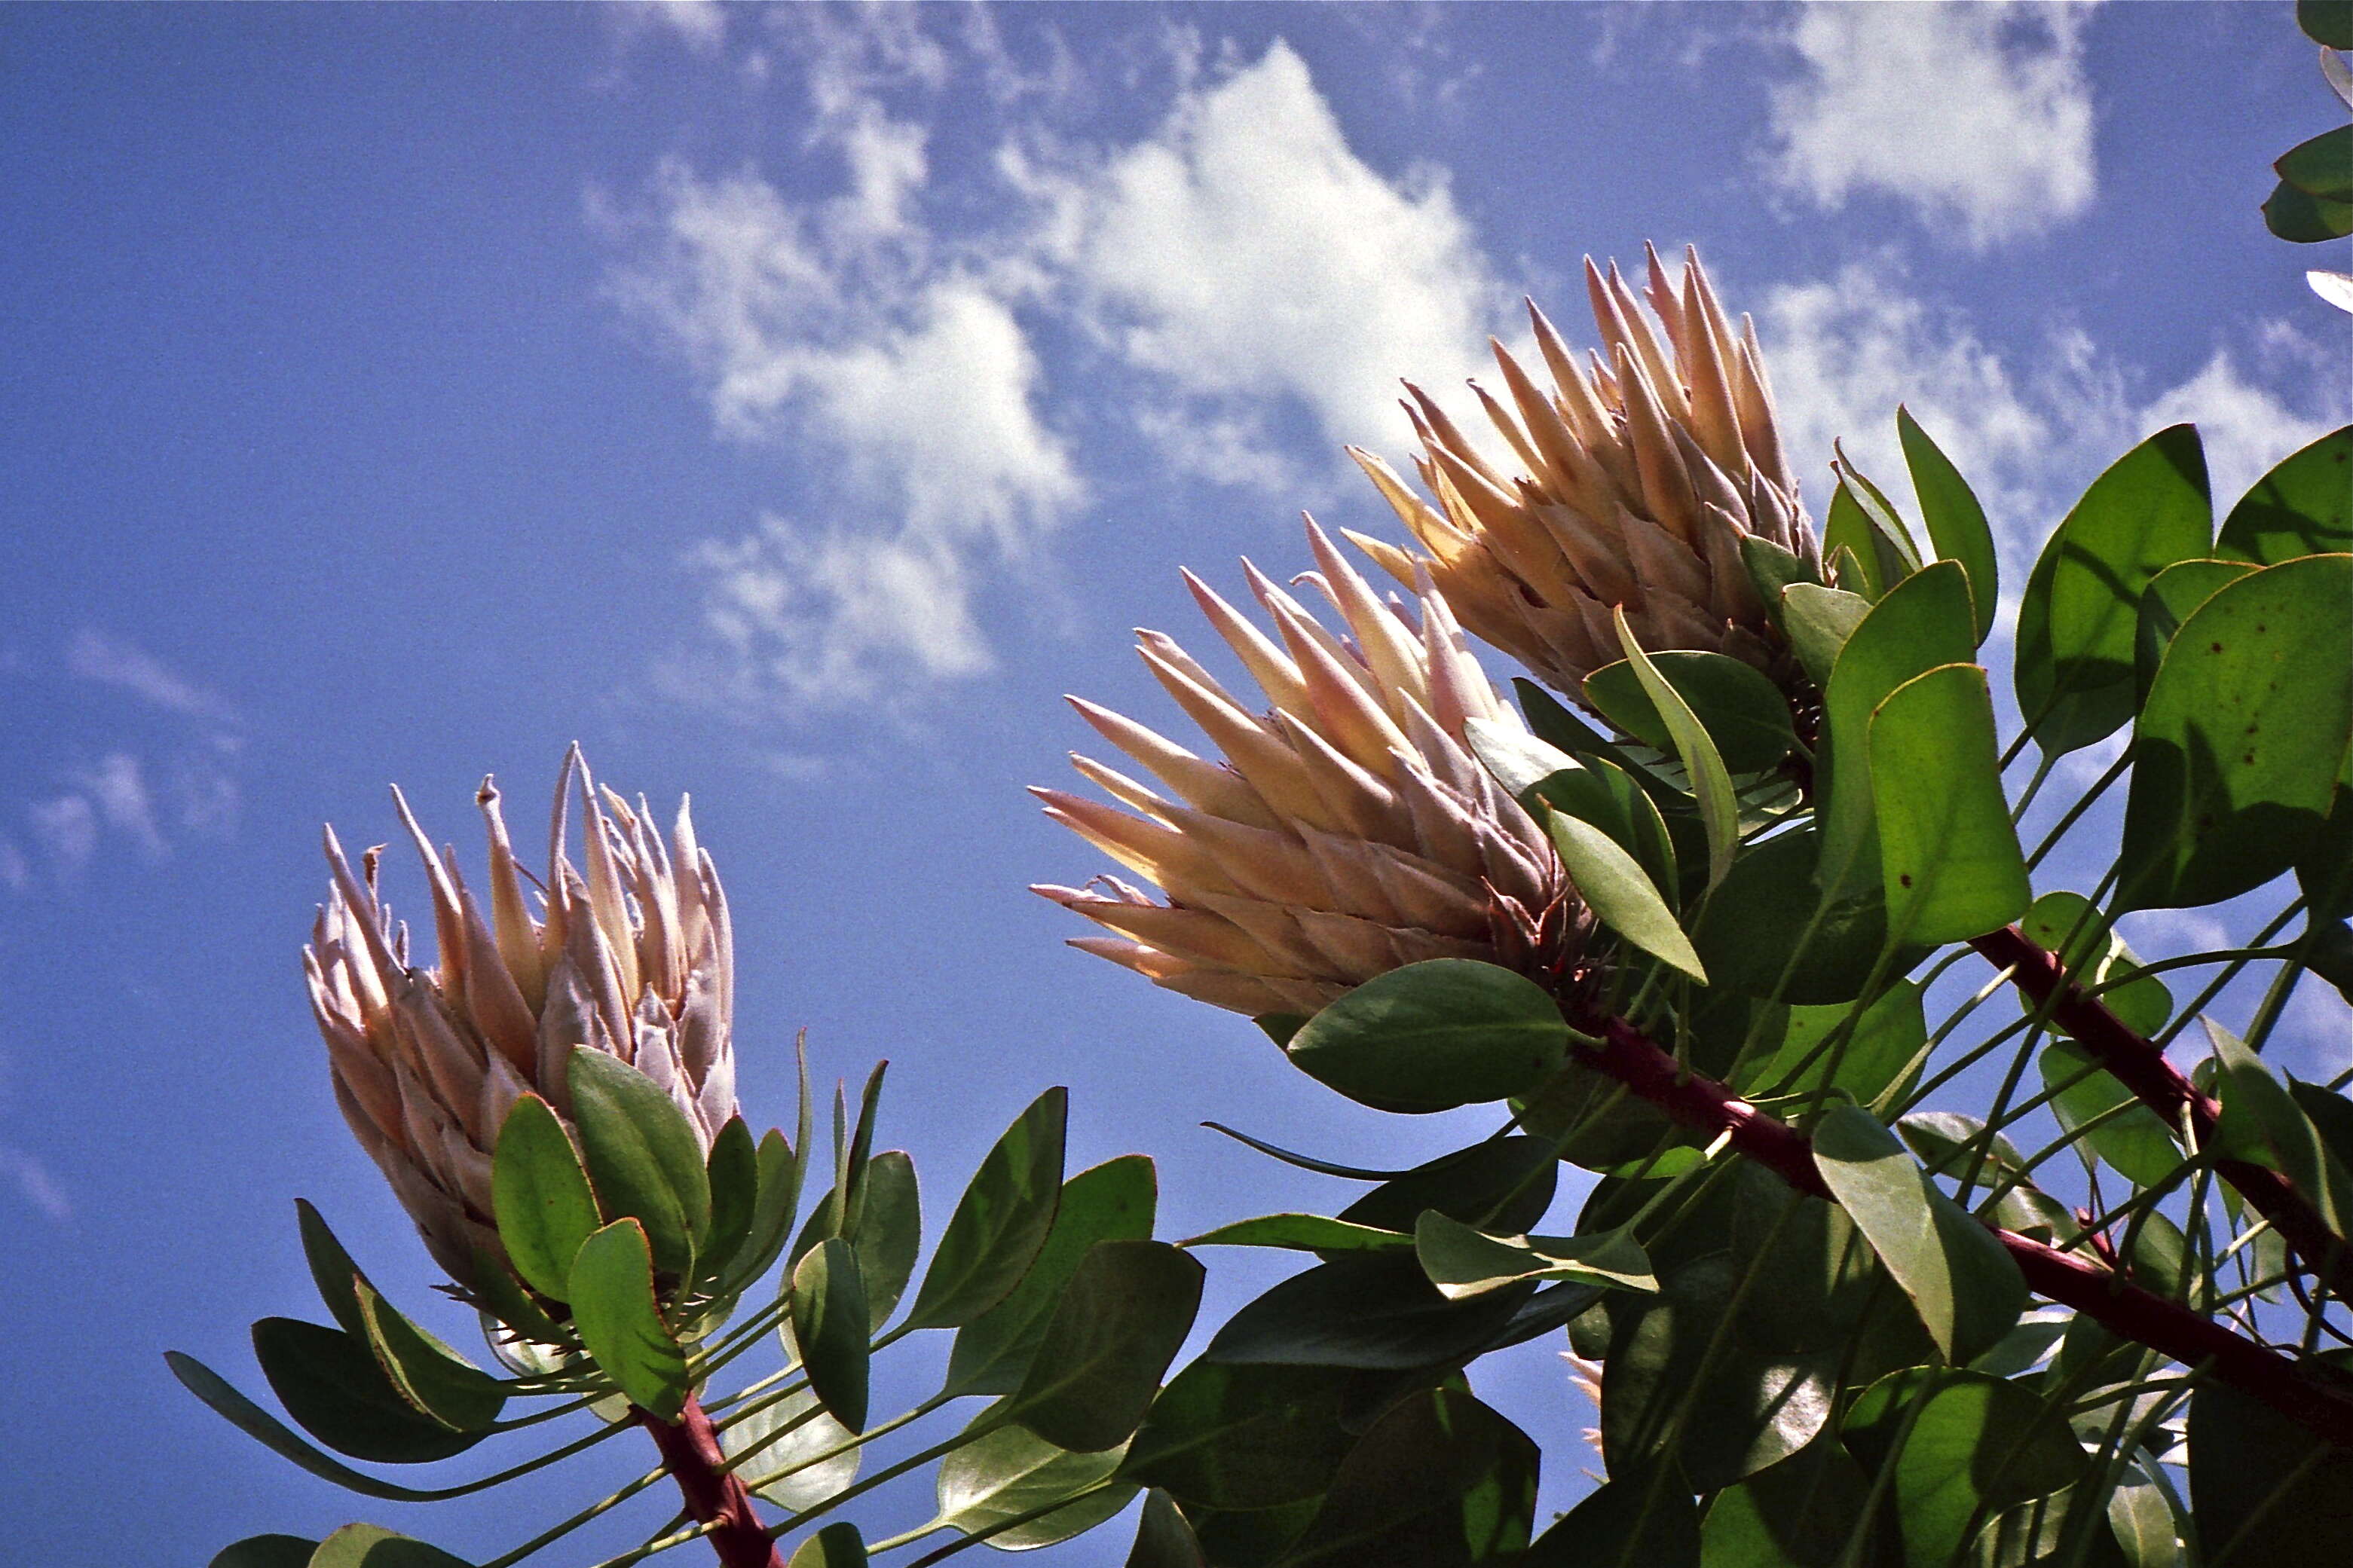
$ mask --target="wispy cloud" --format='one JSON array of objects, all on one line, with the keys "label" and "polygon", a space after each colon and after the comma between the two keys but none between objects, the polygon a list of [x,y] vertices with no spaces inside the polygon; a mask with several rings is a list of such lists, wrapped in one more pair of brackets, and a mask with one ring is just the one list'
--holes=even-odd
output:
[{"label": "wispy cloud", "polygon": [[50,1220],[60,1225],[71,1218],[73,1211],[70,1202],[46,1165],[33,1153],[10,1144],[0,1143],[0,1173],[5,1173],[21,1198]]},{"label": "wispy cloud", "polygon": [[243,726],[227,700],[128,639],[97,627],[85,627],[69,641],[57,664],[20,658],[6,671],[13,679],[49,676],[127,695],[133,702],[79,701],[71,706],[72,723],[53,734],[17,737],[37,752],[46,746],[51,758],[47,783],[27,783],[28,794],[0,806],[0,887],[17,894],[30,891],[45,880],[69,885],[78,880],[110,842],[121,843],[151,862],[167,858],[179,838],[225,836],[235,826],[239,794],[235,764],[243,744]]},{"label": "wispy cloud", "polygon": [[1878,195],[1913,203],[1935,232],[1977,249],[2044,231],[2085,209],[2095,195],[2093,103],[2083,67],[2083,35],[2093,10],[2089,4],[2025,5],[1975,0],[1967,4],[1812,4],[1797,15],[1787,34],[1799,69],[1771,90],[1771,172],[1781,184],[1824,208],[1836,208],[1856,195]]}]

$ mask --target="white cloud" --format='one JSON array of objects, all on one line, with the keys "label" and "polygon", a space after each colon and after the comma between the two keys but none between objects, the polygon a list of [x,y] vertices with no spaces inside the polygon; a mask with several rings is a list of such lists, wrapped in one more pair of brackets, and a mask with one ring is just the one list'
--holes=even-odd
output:
[{"label": "white cloud", "polygon": [[[717,427],[749,449],[818,456],[822,498],[777,505],[751,531],[706,542],[688,557],[704,582],[707,644],[670,660],[672,689],[714,691],[730,709],[819,710],[916,689],[993,668],[984,596],[1084,506],[1090,490],[1069,440],[1046,415],[1056,395],[1030,336],[1039,327],[1077,331],[1153,385],[1126,419],[1175,468],[1295,492],[1300,477],[1269,436],[1270,421],[1305,420],[1337,468],[1340,441],[1385,439],[1403,425],[1393,406],[1401,371],[1441,383],[1471,368],[1501,290],[1440,176],[1428,170],[1391,182],[1356,157],[1297,54],[1278,42],[1258,62],[1207,76],[1177,47],[1172,107],[1155,132],[1125,147],[1056,144],[1034,117],[1014,125],[995,163],[995,218],[950,236],[931,222],[930,130],[885,100],[941,86],[946,57],[903,18],[861,14],[856,25],[796,14],[788,24],[809,54],[809,147],[838,170],[832,195],[797,201],[755,172],[712,176],[666,162],[634,213],[596,197],[591,208],[631,249],[611,279],[613,298],[691,367]],[[986,32],[975,52],[985,85],[1001,105],[1052,97],[1051,89],[1007,85],[1008,56]]]},{"label": "white cloud", "polygon": [[[1894,439],[1894,407],[1904,402],[1976,488],[2009,557],[2028,562],[2081,489],[2137,440],[2169,424],[2191,420],[2202,432],[2218,509],[2226,507],[2272,464],[2326,432],[2346,399],[2335,391],[2335,408],[2301,409],[2251,378],[2229,351],[2218,348],[2199,371],[2176,385],[2153,389],[2076,330],[2054,330],[2023,356],[1989,344],[1965,315],[1910,293],[1900,264],[1886,258],[1849,266],[1831,278],[1770,289],[1757,313],[1788,441],[1816,516],[1828,500],[1831,443],[1838,438],[1867,475],[1900,491],[1904,467]],[[2267,354],[2290,360],[2276,326],[2264,328]]]},{"label": "white cloud", "polygon": [[22,1198],[52,1221],[62,1224],[71,1217],[72,1206],[61,1188],[37,1156],[12,1145],[0,1143],[0,1171],[5,1172]]},{"label": "white cloud", "polygon": [[125,752],[111,752],[93,767],[79,773],[74,782],[79,784],[107,826],[130,837],[151,859],[166,854],[165,841],[156,824],[153,804],[138,758]]},{"label": "white cloud", "polygon": [[2082,59],[2088,4],[1811,4],[1798,15],[1788,37],[1803,64],[1798,78],[1775,84],[1771,91],[1772,172],[1779,183],[1827,209],[1857,194],[1881,194],[1913,202],[1934,228],[1977,249],[2042,232],[2085,209],[2094,195],[2094,114]]},{"label": "white cloud", "polygon": [[135,644],[87,626],[78,633],[67,651],[68,668],[75,677],[128,689],[158,708],[196,719],[229,721],[235,716],[220,696],[185,679]]},{"label": "white cloud", "polygon": [[32,804],[26,810],[33,834],[62,878],[70,879],[79,875],[95,854],[100,832],[99,810],[88,797],[79,793],[63,795]]},{"label": "white cloud", "polygon": [[1180,394],[1236,408],[1292,401],[1307,408],[1326,442],[1378,442],[1399,428],[1395,404],[1400,374],[1442,385],[1475,368],[1484,331],[1501,317],[1502,289],[1440,171],[1423,167],[1393,183],[1358,158],[1298,54],[1278,40],[1258,62],[1182,95],[1159,132],[1060,189],[1063,255],[1100,327],[1131,363],[1164,375]]}]

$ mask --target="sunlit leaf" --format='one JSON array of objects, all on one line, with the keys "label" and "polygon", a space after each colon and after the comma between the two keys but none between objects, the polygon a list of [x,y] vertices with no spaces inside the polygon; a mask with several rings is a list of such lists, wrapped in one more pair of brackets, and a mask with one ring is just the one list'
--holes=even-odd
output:
[{"label": "sunlit leaf", "polygon": [[811,1386],[828,1413],[853,1433],[863,1430],[868,1411],[871,1316],[855,1246],[842,1237],[828,1237],[804,1256],[794,1270],[789,1307],[792,1330]]},{"label": "sunlit leaf", "polygon": [[2004,927],[2025,911],[2031,897],[2023,857],[2001,786],[1993,712],[1984,671],[1975,665],[1953,664],[1931,670],[1902,685],[1878,706],[1870,721],[1869,748],[1883,893],[1895,939],[1931,944],[1969,938]]},{"label": "sunlit leaf", "polygon": [[1992,629],[1998,601],[1998,553],[1982,506],[1960,472],[1901,404],[1897,411],[1898,435],[1926,527],[1939,558],[1958,562],[1967,574],[1974,607],[1977,642],[1981,647]]},{"label": "sunlit leaf", "polygon": [[943,1234],[907,1321],[913,1327],[955,1326],[970,1321],[1010,1294],[1036,1258],[1052,1226],[1060,1193],[1068,1110],[1068,1090],[1055,1087],[1033,1100],[998,1139],[965,1190]]},{"label": "sunlit leaf", "polygon": [[686,1358],[656,1307],[650,1248],[644,1230],[635,1218],[623,1218],[597,1231],[584,1243],[574,1259],[566,1289],[575,1325],[591,1356],[631,1402],[667,1422],[676,1419],[689,1392]]},{"label": "sunlit leaf", "polygon": [[652,1249],[654,1267],[665,1273],[685,1275],[710,1222],[710,1191],[702,1145],[668,1093],[633,1068],[604,1051],[575,1045],[569,1059],[568,1079],[587,1173],[604,1213],[612,1219],[636,1218]]},{"label": "sunlit leaf", "polygon": [[[1055,1447],[1018,1425],[997,1425],[976,1438],[953,1450],[940,1461],[936,1481],[939,1517],[946,1526],[969,1536],[992,1531],[988,1543],[1001,1550],[1017,1551],[1044,1546],[1080,1534],[1120,1511],[1137,1490],[1133,1485],[1103,1485],[1121,1466],[1125,1446],[1097,1452],[1075,1453]],[[1008,1529],[1006,1523],[1064,1499],[1072,1499],[1066,1506]],[[993,1412],[983,1412],[978,1423],[995,1422]]]},{"label": "sunlit leaf", "polygon": [[1004,1411],[1048,1442],[1078,1452],[1099,1452],[1124,1444],[1140,1425],[1198,1309],[1203,1269],[1189,1255],[1161,1242],[1101,1241],[1090,1248],[1064,1289],[1029,1372]]}]

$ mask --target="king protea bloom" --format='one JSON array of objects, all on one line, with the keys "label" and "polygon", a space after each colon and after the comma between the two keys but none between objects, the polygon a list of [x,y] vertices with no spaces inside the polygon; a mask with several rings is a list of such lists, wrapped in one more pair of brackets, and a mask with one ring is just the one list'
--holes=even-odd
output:
[{"label": "king protea bloom", "polygon": [[[493,1218],[491,1157],[508,1110],[528,1090],[568,1114],[567,1061],[575,1045],[611,1053],[662,1086],[707,1145],[736,1111],[732,1038],[732,939],[726,904],[710,858],[698,845],[684,801],[667,845],[641,799],[636,810],[611,790],[597,791],[575,748],[557,784],[545,882],[519,868],[491,778],[476,795],[489,829],[488,916],[459,874],[453,849],[438,854],[396,788],[396,808],[424,863],[432,896],[436,964],[413,966],[406,925],[396,925],[376,886],[381,847],[366,851],[356,875],[330,826],[324,837],[332,879],[303,957],[316,1017],[325,1039],[337,1100],[353,1132],[385,1173],[438,1262],[461,1285],[472,1281],[477,1253],[503,1263]],[[571,785],[576,775],[584,805],[585,877],[565,852]]]},{"label": "king protea bloom", "polygon": [[1541,973],[1564,967],[1585,934],[1588,920],[1543,829],[1488,775],[1463,742],[1466,721],[1517,723],[1482,675],[1446,603],[1423,582],[1413,616],[1380,598],[1311,521],[1308,531],[1321,571],[1303,575],[1336,610],[1347,637],[1335,636],[1292,595],[1244,562],[1251,586],[1278,634],[1271,638],[1187,572],[1187,580],[1204,612],[1271,705],[1240,700],[1166,636],[1139,632],[1143,661],[1226,759],[1209,760],[1124,717],[1073,697],[1073,705],[1101,734],[1159,782],[1159,790],[1083,755],[1072,758],[1080,773],[1128,811],[1057,790],[1037,789],[1049,814],[1165,893],[1166,902],[1113,876],[1097,879],[1102,891],[1044,885],[1034,889],[1114,932],[1073,942],[1172,990],[1245,1014],[1311,1014],[1366,979],[1434,956],[1477,958]]},{"label": "king protea bloom", "polygon": [[1541,311],[1529,303],[1535,341],[1553,384],[1542,388],[1498,342],[1493,343],[1509,405],[1472,385],[1510,455],[1487,456],[1418,387],[1407,407],[1423,445],[1416,465],[1434,507],[1372,453],[1349,448],[1426,552],[1426,559],[1375,539],[1350,536],[1409,586],[1425,570],[1472,633],[1514,657],[1549,684],[1577,697],[1588,672],[1624,657],[1610,616],[1620,606],[1645,650],[1694,649],[1726,653],[1782,677],[1790,667],[1742,559],[1741,538],[1756,534],[1818,565],[1819,552],[1776,427],[1773,402],[1753,327],[1745,316],[1736,333],[1691,252],[1677,284],[1651,252],[1645,306],[1618,271],[1585,263],[1590,299],[1606,352],[1581,365]]}]

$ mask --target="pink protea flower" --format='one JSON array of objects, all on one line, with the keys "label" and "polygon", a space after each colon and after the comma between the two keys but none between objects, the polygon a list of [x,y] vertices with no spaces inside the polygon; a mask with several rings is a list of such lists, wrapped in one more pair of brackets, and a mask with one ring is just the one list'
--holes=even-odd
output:
[{"label": "pink protea flower", "polygon": [[[406,926],[396,925],[376,886],[380,847],[367,850],[355,875],[331,826],[324,835],[332,879],[303,956],[315,1016],[326,1042],[336,1099],[355,1135],[385,1173],[437,1260],[461,1286],[473,1280],[476,1253],[501,1261],[491,1194],[491,1153],[509,1109],[528,1090],[569,1113],[565,1065],[574,1046],[586,1045],[617,1057],[664,1088],[706,1146],[736,1111],[732,1045],[732,937],[724,896],[682,800],[668,846],[644,806],[596,788],[575,747],[557,783],[546,883],[517,866],[491,779],[477,792],[489,833],[488,918],[457,871],[454,851],[437,853],[396,788],[395,803],[426,867],[432,895],[437,963],[412,966]],[[586,876],[565,856],[568,804],[575,773],[583,804]]]},{"label": "pink protea flower", "polygon": [[1320,570],[1304,575],[1339,614],[1345,639],[1246,562],[1250,583],[1278,635],[1271,637],[1188,573],[1186,577],[1206,615],[1262,691],[1269,709],[1237,698],[1166,636],[1139,632],[1139,655],[1225,759],[1204,758],[1125,717],[1073,697],[1081,715],[1160,783],[1161,791],[1082,755],[1076,768],[1126,810],[1060,791],[1038,789],[1049,814],[1165,893],[1166,902],[1113,876],[1098,879],[1102,891],[1043,885],[1034,889],[1114,932],[1073,942],[1171,989],[1247,1015],[1311,1014],[1366,979],[1420,959],[1455,955],[1554,973],[1569,964],[1589,923],[1543,829],[1478,763],[1463,740],[1467,721],[1517,724],[1479,670],[1447,605],[1423,579],[1413,614],[1383,601],[1311,521],[1308,532]]},{"label": "pink protea flower", "polygon": [[1426,558],[1364,535],[1349,537],[1409,586],[1425,571],[1472,633],[1511,655],[1550,685],[1577,697],[1586,674],[1622,657],[1610,611],[1621,605],[1644,648],[1722,651],[1782,678],[1793,670],[1743,562],[1741,538],[1754,534],[1792,552],[1819,572],[1820,551],[1785,456],[1754,328],[1744,316],[1736,333],[1692,252],[1677,282],[1650,252],[1645,306],[1612,265],[1606,274],[1587,260],[1588,288],[1605,351],[1582,366],[1533,302],[1530,319],[1553,386],[1543,389],[1497,342],[1493,346],[1510,403],[1472,387],[1511,456],[1490,458],[1418,387],[1407,407],[1423,444],[1416,467],[1435,507],[1370,452],[1349,449],[1428,554]]}]

